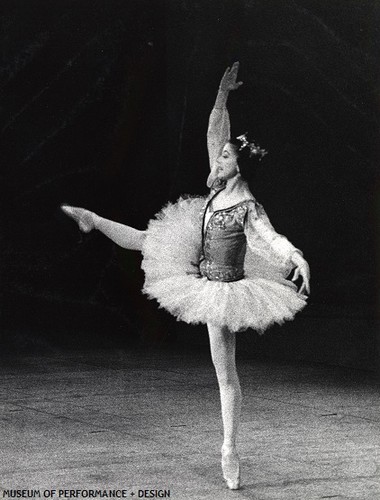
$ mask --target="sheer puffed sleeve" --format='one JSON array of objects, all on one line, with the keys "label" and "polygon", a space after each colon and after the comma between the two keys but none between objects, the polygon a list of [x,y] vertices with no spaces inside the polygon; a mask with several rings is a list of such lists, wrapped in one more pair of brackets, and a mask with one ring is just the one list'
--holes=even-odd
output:
[{"label": "sheer puffed sleeve", "polygon": [[207,180],[207,186],[211,187],[216,178],[216,170],[217,168],[215,163],[224,145],[230,139],[230,123],[229,114],[226,105],[228,95],[228,91],[219,91],[216,100],[214,107],[210,115],[207,134],[207,143],[210,166],[210,173]]},{"label": "sheer puffed sleeve", "polygon": [[252,252],[258,253],[269,261],[275,258],[278,264],[290,269],[294,267],[292,260],[292,255],[296,252],[303,255],[301,251],[294,246],[286,237],[276,232],[271,223],[263,207],[256,200],[249,203],[245,224],[245,231],[248,246]]}]

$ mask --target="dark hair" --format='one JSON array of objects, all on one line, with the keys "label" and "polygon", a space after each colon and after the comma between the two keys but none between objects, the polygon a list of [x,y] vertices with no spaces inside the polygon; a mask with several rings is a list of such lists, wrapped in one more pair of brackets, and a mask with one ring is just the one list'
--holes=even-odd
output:
[{"label": "dark hair", "polygon": [[[237,155],[237,161],[239,168],[240,173],[243,179],[249,183],[254,180],[256,176],[260,166],[262,166],[261,155],[254,155],[250,156],[251,153],[249,147],[245,147],[240,149],[242,145],[242,141],[235,138],[230,138],[228,142],[233,147],[234,151]],[[253,142],[248,138],[249,142]]]}]

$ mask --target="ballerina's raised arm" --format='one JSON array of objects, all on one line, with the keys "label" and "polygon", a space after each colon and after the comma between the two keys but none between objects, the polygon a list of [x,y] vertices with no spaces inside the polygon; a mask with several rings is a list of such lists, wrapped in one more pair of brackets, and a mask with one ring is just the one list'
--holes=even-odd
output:
[{"label": "ballerina's raised arm", "polygon": [[237,81],[237,76],[239,68],[239,62],[235,62],[232,66],[227,68],[220,82],[219,88],[215,104],[210,114],[207,135],[207,143],[210,167],[210,173],[207,180],[207,186],[211,187],[216,178],[216,161],[223,147],[230,138],[230,123],[229,114],[226,105],[228,97],[230,91],[238,89],[243,83],[242,81]]}]

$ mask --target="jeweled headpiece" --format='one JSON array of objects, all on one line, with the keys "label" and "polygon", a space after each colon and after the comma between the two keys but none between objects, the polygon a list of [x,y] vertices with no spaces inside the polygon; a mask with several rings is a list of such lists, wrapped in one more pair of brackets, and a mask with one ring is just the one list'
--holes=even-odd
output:
[{"label": "jeweled headpiece", "polygon": [[245,133],[235,138],[238,140],[242,143],[239,149],[239,151],[247,147],[250,150],[249,157],[256,156],[256,155],[260,156],[259,161],[268,153],[265,149],[261,148],[257,145],[254,142],[250,143],[247,138],[247,133]]}]

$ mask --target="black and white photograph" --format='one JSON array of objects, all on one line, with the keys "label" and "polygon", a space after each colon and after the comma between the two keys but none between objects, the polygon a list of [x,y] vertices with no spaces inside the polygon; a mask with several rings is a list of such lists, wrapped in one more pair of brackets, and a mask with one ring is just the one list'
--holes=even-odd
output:
[{"label": "black and white photograph", "polygon": [[2,0],[1,4],[0,117],[0,199],[1,203],[0,300],[0,498],[56,500],[166,498],[177,500],[313,500],[322,499],[375,500],[380,497],[380,58],[380,2],[370,0]]}]

